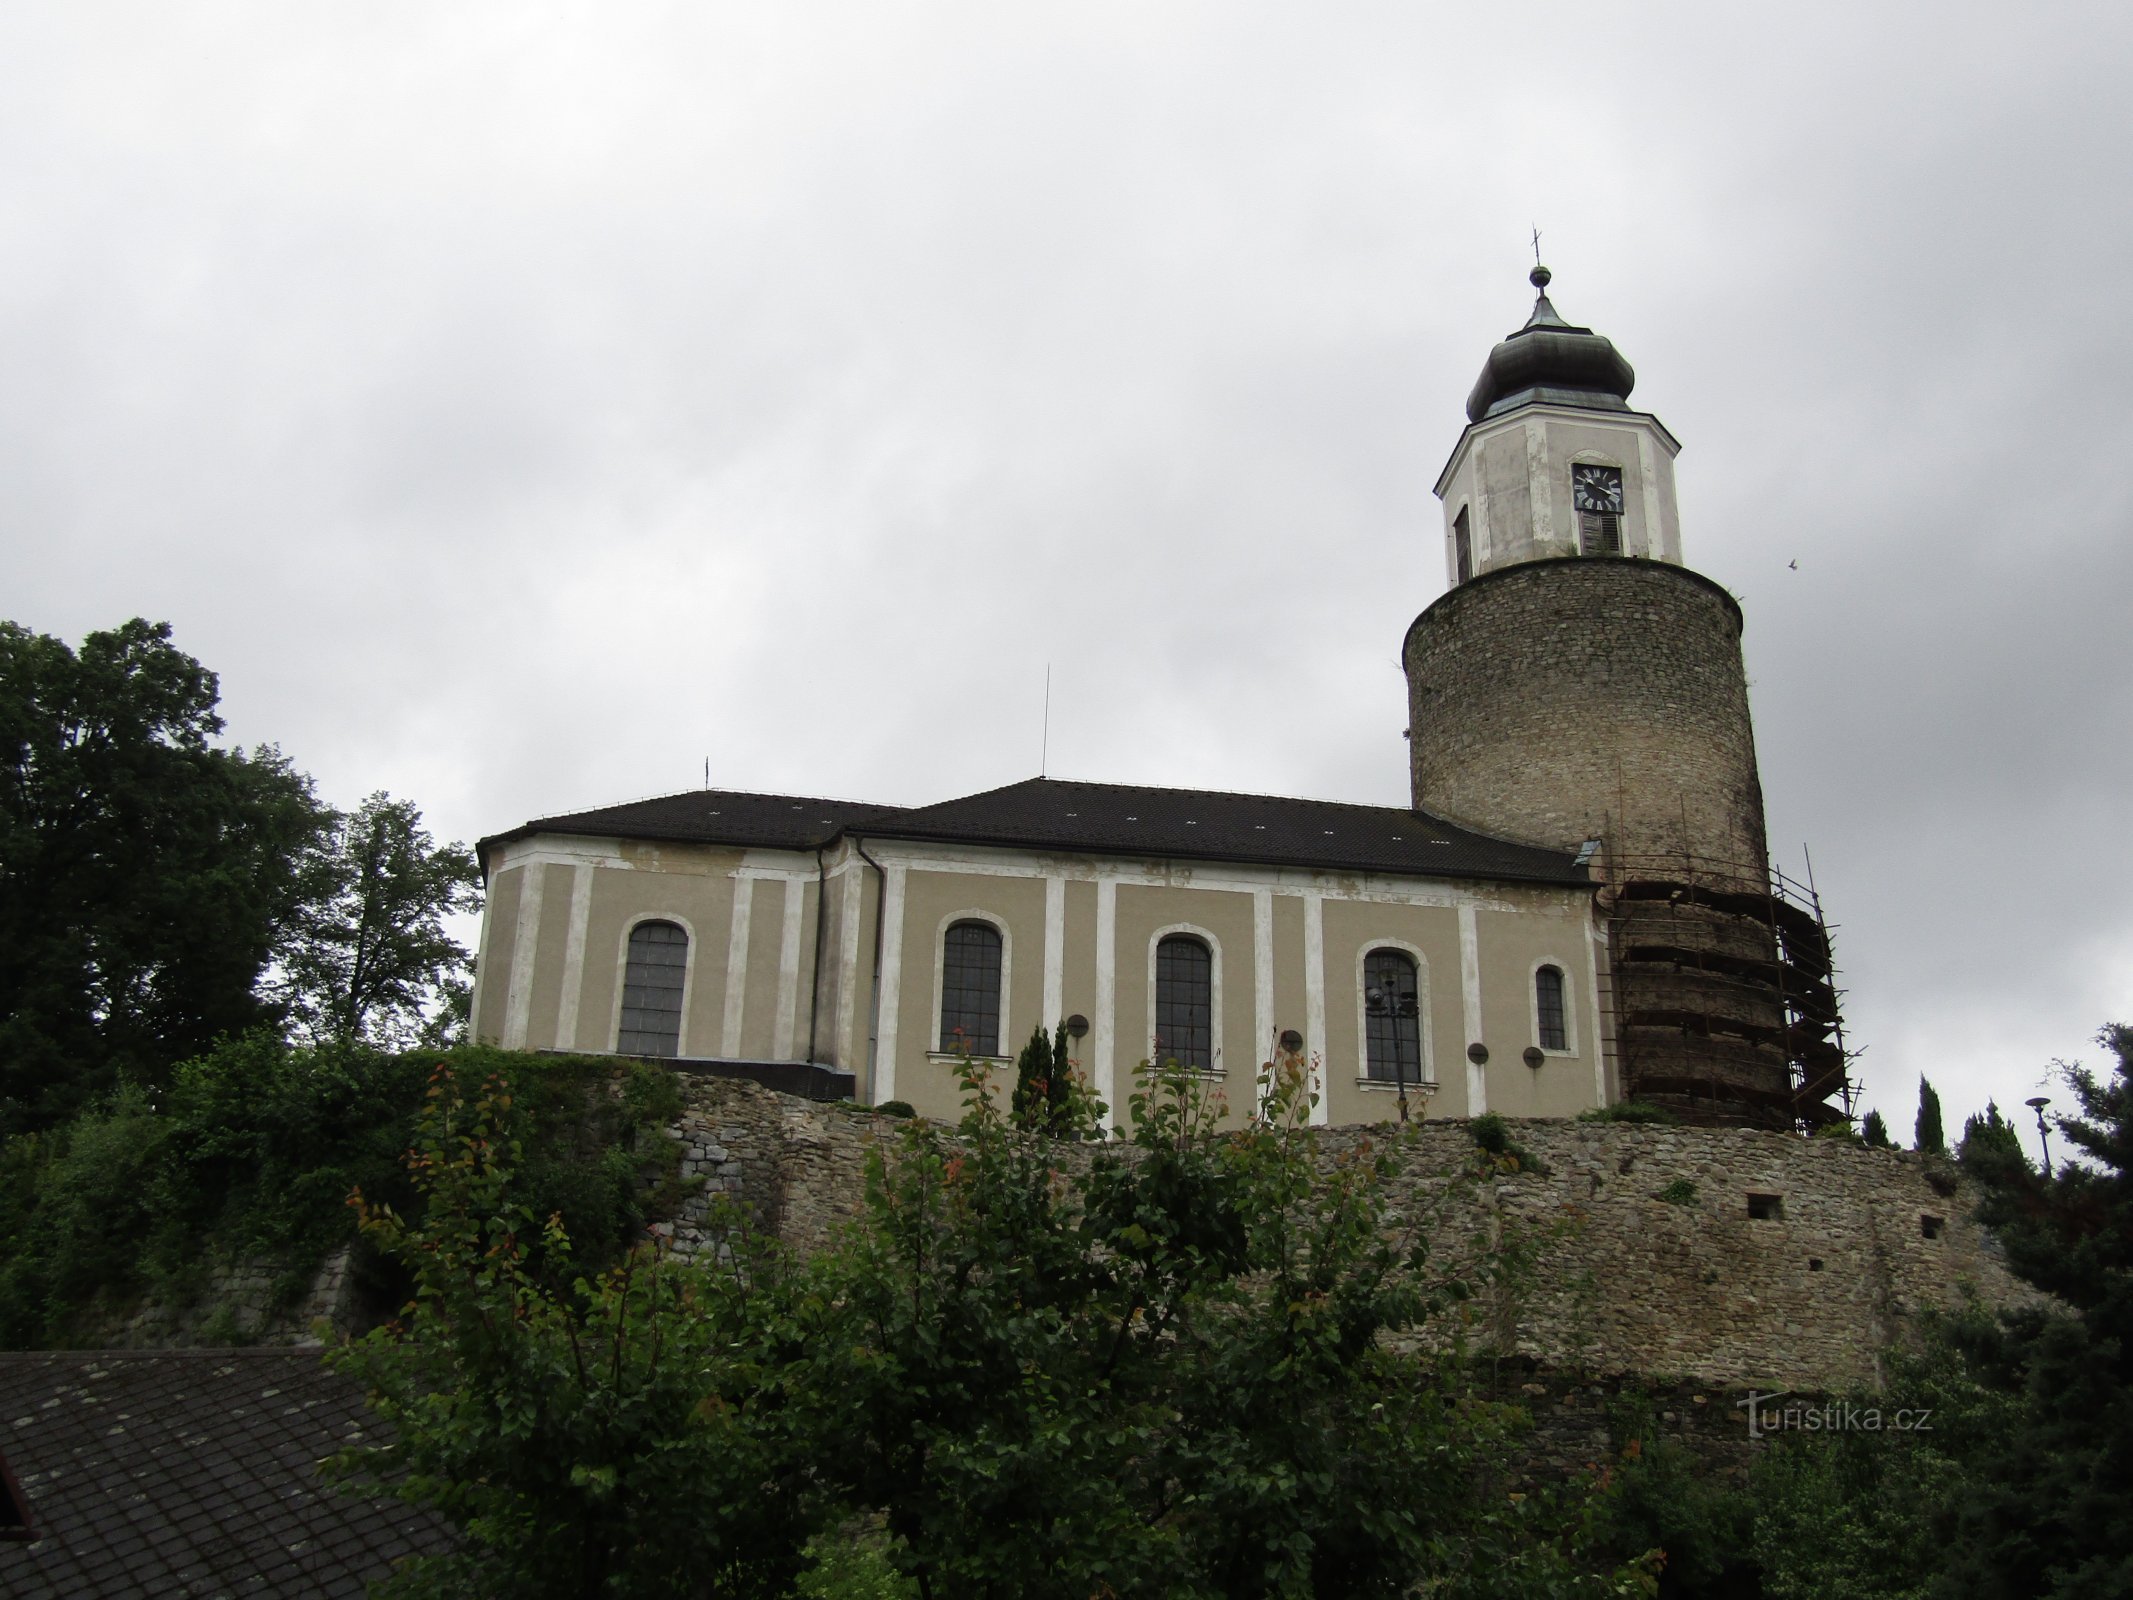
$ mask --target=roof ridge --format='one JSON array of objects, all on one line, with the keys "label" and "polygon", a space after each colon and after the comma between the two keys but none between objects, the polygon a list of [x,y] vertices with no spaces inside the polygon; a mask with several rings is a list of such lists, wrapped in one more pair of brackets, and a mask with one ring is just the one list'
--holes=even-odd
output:
[{"label": "roof ridge", "polygon": [[1215,798],[1340,807],[1345,809],[1427,817],[1455,827],[1464,827],[1413,806],[1388,806],[1359,801],[1233,789],[1219,789],[1058,778],[1042,776],[918,807],[907,808],[907,814],[980,798],[1037,783],[1082,789],[1149,794],[1203,796]]},{"label": "roof ridge", "polygon": [[536,822],[558,817],[586,815],[659,801],[677,800],[694,795],[726,795],[750,799],[783,800],[887,810],[907,810],[913,808],[888,802],[863,800],[833,796],[727,788],[694,788],[685,790],[637,796],[629,799],[581,807],[577,809],[550,813],[545,817],[528,819]]}]

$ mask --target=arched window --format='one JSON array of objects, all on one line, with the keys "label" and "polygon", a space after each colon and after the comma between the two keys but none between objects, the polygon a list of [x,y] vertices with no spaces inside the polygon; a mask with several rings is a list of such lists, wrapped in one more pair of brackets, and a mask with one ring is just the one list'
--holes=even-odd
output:
[{"label": "arched window", "polygon": [[1543,965],[1535,970],[1535,1006],[1539,1046],[1544,1050],[1565,1051],[1569,1049],[1564,977],[1561,968],[1551,965]]},{"label": "arched window", "polygon": [[1383,948],[1371,951],[1365,961],[1366,1075],[1373,1081],[1420,1083],[1422,1076],[1419,981],[1416,962],[1402,950]]},{"label": "arched window", "polygon": [[1472,547],[1468,509],[1463,505],[1454,518],[1454,534],[1457,581],[1464,582],[1472,578]]},{"label": "arched window", "polygon": [[940,1050],[945,1053],[967,1050],[975,1056],[999,1055],[1002,943],[999,930],[987,922],[968,920],[954,923],[945,931],[943,953]]},{"label": "arched window", "polygon": [[1208,945],[1192,935],[1172,934],[1159,941],[1156,956],[1155,1052],[1159,1058],[1204,1071],[1213,1071],[1213,959]]},{"label": "arched window", "polygon": [[684,928],[667,921],[648,921],[637,924],[629,934],[622,1007],[616,1048],[619,1054],[671,1057],[678,1053],[689,939]]}]

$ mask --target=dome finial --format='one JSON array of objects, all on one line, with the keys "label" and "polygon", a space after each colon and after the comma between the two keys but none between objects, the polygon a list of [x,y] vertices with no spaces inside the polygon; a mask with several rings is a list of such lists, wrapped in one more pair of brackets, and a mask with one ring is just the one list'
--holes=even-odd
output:
[{"label": "dome finial", "polygon": [[1529,281],[1536,289],[1544,292],[1552,279],[1549,269],[1537,262],[1529,274]]}]

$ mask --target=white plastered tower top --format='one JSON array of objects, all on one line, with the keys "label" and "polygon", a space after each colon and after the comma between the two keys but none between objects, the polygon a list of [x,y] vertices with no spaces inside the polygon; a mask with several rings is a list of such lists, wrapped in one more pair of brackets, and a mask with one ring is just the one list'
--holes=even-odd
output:
[{"label": "white plastered tower top", "polygon": [[1538,265],[1529,277],[1539,293],[1527,324],[1495,346],[1467,403],[1469,421],[1434,488],[1443,505],[1446,576],[1452,585],[1515,562],[1578,555],[1615,555],[1682,563],[1673,463],[1681,445],[1655,416],[1629,408],[1635,372],[1607,338],[1562,320],[1545,293],[1551,274]]}]

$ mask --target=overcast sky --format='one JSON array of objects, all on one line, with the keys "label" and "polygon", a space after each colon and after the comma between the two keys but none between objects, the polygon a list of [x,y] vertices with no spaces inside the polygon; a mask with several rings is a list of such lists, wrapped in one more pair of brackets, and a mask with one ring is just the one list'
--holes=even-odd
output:
[{"label": "overcast sky", "polygon": [[1186,5],[109,5],[15,1],[0,13],[0,614],[69,639],[144,614],[220,674],[231,737],[275,741],[339,803],[385,787],[461,838],[589,804],[714,784],[914,803],[1033,775],[1050,663],[1053,775],[1405,803],[1403,628],[1444,586],[1435,481],[1488,346],[1525,319],[1534,225],[1565,317],[1608,333],[1638,369],[1636,399],[1677,434],[1685,559],[1740,594],[1774,849],[1795,870],[1804,842],[1834,919],[1869,1096],[1907,1137],[1921,1071],[1942,1087],[1953,1128],[1990,1093],[2016,1104],[2109,1018],[2133,1018],[2133,324],[2127,319],[2133,7]]}]

